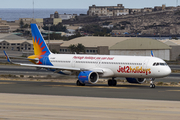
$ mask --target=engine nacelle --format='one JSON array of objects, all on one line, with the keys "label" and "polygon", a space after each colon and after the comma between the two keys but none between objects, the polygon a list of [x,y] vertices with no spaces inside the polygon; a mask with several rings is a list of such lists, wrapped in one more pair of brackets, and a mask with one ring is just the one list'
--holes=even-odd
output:
[{"label": "engine nacelle", "polygon": [[126,78],[126,80],[130,83],[136,83],[141,84],[145,82],[147,80],[144,78]]},{"label": "engine nacelle", "polygon": [[89,71],[81,71],[78,76],[78,80],[83,84],[93,84],[97,83],[98,79],[99,79],[99,75],[95,72]]}]

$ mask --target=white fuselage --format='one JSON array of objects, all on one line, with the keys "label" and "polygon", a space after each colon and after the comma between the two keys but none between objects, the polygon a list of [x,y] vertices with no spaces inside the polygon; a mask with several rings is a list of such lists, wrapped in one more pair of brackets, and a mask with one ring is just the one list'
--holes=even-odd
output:
[{"label": "white fuselage", "polygon": [[[103,55],[87,55],[67,54],[50,54],[49,57],[50,62],[55,66],[67,67],[76,68],[82,68],[91,70],[95,70],[99,69],[103,70],[103,74],[100,74],[100,77],[124,77],[143,78],[155,78],[164,77],[170,74],[171,70],[167,64],[161,59],[156,57],[136,56],[123,56]],[[157,65],[153,65],[154,63],[158,63]]]}]

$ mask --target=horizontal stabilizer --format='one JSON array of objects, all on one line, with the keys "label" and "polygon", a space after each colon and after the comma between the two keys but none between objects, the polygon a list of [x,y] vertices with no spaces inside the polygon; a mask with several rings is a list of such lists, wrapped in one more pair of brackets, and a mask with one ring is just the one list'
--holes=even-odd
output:
[{"label": "horizontal stabilizer", "polygon": [[20,63],[13,63],[10,58],[21,59],[28,60],[35,61],[35,62],[39,60],[37,58],[33,59],[29,58],[19,57],[11,56],[9,57],[5,51],[3,51],[8,62],[10,63],[17,64],[22,64]]}]

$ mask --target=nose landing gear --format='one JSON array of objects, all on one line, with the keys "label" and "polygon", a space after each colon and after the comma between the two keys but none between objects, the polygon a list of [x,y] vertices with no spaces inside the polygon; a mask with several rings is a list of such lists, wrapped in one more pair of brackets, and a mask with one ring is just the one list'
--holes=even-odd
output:
[{"label": "nose landing gear", "polygon": [[150,88],[155,88],[155,83],[154,85],[155,78],[151,78],[150,81]]}]

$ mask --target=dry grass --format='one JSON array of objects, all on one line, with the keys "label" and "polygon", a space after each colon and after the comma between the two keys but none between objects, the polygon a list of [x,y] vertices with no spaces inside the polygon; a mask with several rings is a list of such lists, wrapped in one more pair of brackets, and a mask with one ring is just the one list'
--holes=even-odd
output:
[{"label": "dry grass", "polygon": [[172,73],[180,73],[180,70],[172,70]]}]

